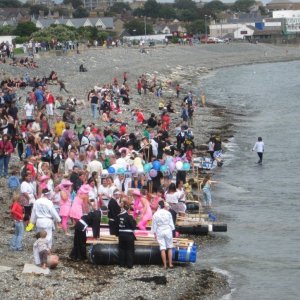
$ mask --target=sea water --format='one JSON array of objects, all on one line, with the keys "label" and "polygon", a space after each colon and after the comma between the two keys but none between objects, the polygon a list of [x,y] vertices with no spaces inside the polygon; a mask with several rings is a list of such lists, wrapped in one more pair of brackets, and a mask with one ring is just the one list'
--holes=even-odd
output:
[{"label": "sea water", "polygon": [[[220,69],[214,75],[203,80],[200,84],[205,87],[208,102],[223,105],[242,114],[236,118],[236,132],[228,145],[223,168],[215,171],[214,180],[218,181],[213,190],[213,203],[215,214],[220,214],[228,226],[228,232],[218,236],[216,243],[201,252],[201,264],[228,275],[233,293],[225,297],[233,299],[300,299],[300,157],[300,61],[283,63],[261,64]],[[265,151],[262,165],[257,164],[258,158],[255,152],[251,151],[259,135],[265,143]]]}]

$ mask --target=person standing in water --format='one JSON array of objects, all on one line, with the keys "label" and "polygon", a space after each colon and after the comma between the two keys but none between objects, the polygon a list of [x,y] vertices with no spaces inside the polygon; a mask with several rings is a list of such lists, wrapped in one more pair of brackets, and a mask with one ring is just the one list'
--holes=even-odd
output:
[{"label": "person standing in water", "polygon": [[262,164],[264,148],[264,142],[263,142],[261,137],[258,137],[258,141],[255,144],[252,150],[252,151],[256,151],[259,157],[259,159],[258,164]]}]

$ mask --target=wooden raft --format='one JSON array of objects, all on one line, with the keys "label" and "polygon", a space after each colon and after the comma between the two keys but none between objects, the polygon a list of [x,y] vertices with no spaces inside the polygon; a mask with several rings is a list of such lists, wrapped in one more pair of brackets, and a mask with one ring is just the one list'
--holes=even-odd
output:
[{"label": "wooden raft", "polygon": [[[89,239],[87,240],[87,244],[118,244],[118,236],[108,235],[106,236],[102,236],[101,235],[99,239]],[[159,246],[158,242],[156,241],[154,237],[145,237],[137,236],[136,238],[135,245],[146,246]],[[181,248],[186,248],[190,246],[194,245],[194,241],[190,239],[184,238],[173,238],[173,242],[174,246]]]}]

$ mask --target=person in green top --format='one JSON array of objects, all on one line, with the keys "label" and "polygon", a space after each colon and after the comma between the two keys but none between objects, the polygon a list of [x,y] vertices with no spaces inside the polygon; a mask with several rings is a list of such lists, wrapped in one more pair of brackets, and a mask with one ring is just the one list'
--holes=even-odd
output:
[{"label": "person in green top", "polygon": [[74,128],[75,133],[77,133],[78,138],[81,143],[81,141],[85,128],[87,127],[83,124],[82,123],[82,119],[79,117],[76,122]]},{"label": "person in green top", "polygon": [[143,137],[147,137],[145,138],[150,139],[150,127],[148,126],[147,125],[143,132]]},{"label": "person in green top", "polygon": [[114,142],[112,135],[112,133],[110,130],[105,138],[105,142],[106,144],[111,143],[113,144]]}]

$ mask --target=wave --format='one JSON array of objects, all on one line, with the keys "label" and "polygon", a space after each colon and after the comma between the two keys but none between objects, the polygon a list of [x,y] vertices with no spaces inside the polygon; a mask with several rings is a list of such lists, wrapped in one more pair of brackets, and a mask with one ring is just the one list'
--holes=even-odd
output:
[{"label": "wave", "polygon": [[225,270],[215,267],[213,267],[212,270],[213,272],[218,273],[226,277],[228,284],[229,284],[230,292],[226,294],[221,297],[221,300],[230,300],[232,295],[235,291],[236,289],[232,286],[233,284],[233,277],[229,271]]}]

